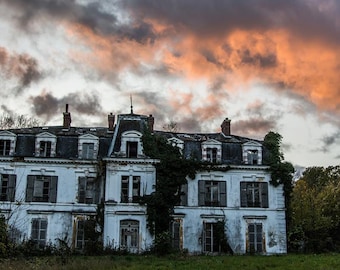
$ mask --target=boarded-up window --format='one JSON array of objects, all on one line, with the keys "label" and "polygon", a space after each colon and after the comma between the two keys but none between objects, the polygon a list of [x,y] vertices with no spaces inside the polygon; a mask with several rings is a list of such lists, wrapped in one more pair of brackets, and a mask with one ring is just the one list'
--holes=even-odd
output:
[{"label": "boarded-up window", "polygon": [[57,176],[52,176],[32,175],[28,175],[27,180],[26,198],[26,202],[56,202],[57,194],[57,184],[58,180]]},{"label": "boarded-up window", "polygon": [[264,182],[241,182],[240,185],[241,203],[241,207],[258,207],[267,208],[268,206],[268,183]]},{"label": "boarded-up window", "polygon": [[198,180],[199,190],[199,206],[226,206],[226,182],[224,181],[206,181],[200,180],[199,182]]},{"label": "boarded-up window", "polygon": [[35,218],[37,219],[32,219],[31,239],[39,248],[44,248],[46,244],[47,228],[47,219]]},{"label": "boarded-up window", "polygon": [[0,176],[1,191],[0,196],[0,201],[12,201],[12,203],[15,199],[16,180],[16,175],[13,175],[3,174],[1,175]]}]

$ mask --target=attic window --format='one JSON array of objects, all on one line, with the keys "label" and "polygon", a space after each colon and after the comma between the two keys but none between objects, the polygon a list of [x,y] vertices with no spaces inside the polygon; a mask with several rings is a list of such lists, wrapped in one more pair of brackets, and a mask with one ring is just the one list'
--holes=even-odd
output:
[{"label": "attic window", "polygon": [[138,144],[137,142],[129,141],[126,144],[127,150],[126,148],[127,157],[130,158],[137,158],[138,148]]},{"label": "attic window", "polygon": [[261,165],[262,163],[262,145],[259,143],[254,141],[250,141],[250,142],[245,143],[242,145],[243,151],[243,160],[245,164],[254,165]]},{"label": "attic window", "polygon": [[133,130],[129,131],[127,131],[123,133],[122,132],[122,137],[120,151],[122,155],[128,158],[137,158],[143,154],[143,152],[141,140],[142,135],[140,132]]},{"label": "attic window", "polygon": [[10,132],[6,131],[1,131],[0,134],[0,156],[11,156],[14,154],[16,141],[16,135]]},{"label": "attic window", "polygon": [[78,154],[79,158],[84,159],[96,159],[98,154],[99,145],[99,141],[98,137],[95,136],[90,134],[85,134],[80,136],[79,135],[78,148]]},{"label": "attic window", "polygon": [[56,153],[56,136],[48,132],[45,132],[41,133],[36,136],[35,147],[35,156],[38,157],[54,157]]},{"label": "attic window", "polygon": [[222,143],[216,140],[210,139],[202,143],[202,156],[203,160],[208,162],[215,163],[221,162],[222,156],[221,157],[222,151]]}]

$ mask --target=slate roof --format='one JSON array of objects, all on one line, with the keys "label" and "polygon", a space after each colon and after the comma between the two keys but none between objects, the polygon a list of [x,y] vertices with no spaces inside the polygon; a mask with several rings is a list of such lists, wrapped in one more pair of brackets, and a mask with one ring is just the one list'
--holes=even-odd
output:
[{"label": "slate roof", "polygon": [[[114,131],[109,131],[107,127],[71,127],[66,129],[62,126],[36,127],[30,128],[9,129],[9,131],[17,135],[17,142],[14,156],[19,157],[34,157],[35,149],[35,143],[36,135],[45,132],[51,133],[57,137],[56,152],[56,158],[74,159],[78,158],[78,137],[85,134],[91,134],[99,138],[99,143],[98,158],[107,157],[109,149],[113,146],[113,152],[119,152],[121,144],[121,136],[123,132],[130,130],[135,130],[142,133],[147,124],[148,116],[132,114],[123,114],[118,116]],[[161,131],[154,131],[155,134],[162,136],[168,139],[172,138],[176,138],[184,142],[183,154],[185,158],[193,158],[201,160],[202,156],[201,144],[210,139],[218,141],[222,143],[222,164],[242,164],[242,144],[247,142],[254,141],[262,144],[262,141],[247,138],[233,135],[227,136],[221,133],[177,133]],[[267,151],[263,148],[263,156],[267,156]]]}]

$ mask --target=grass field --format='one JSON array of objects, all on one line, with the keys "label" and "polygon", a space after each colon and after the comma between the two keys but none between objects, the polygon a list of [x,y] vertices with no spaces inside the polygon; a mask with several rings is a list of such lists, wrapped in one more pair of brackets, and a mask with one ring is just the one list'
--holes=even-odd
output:
[{"label": "grass field", "polygon": [[44,269],[52,270],[57,269],[74,270],[83,269],[81,270],[94,269],[192,269],[196,270],[203,269],[225,269],[232,270],[236,269],[249,270],[282,269],[287,270],[291,269],[298,270],[302,269],[317,270],[340,269],[340,254],[324,254],[320,255],[294,255],[272,256],[179,256],[172,255],[167,257],[143,256],[137,256],[133,255],[119,256],[86,257],[80,256],[68,258],[65,264],[62,263],[61,258],[57,257],[37,257],[29,259],[4,259],[0,261],[0,268],[5,270],[18,269],[22,270],[31,269],[39,270]]}]

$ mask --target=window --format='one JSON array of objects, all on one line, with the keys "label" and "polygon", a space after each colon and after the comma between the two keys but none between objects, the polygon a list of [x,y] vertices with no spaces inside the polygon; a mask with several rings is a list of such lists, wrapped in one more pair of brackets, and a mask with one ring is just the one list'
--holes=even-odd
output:
[{"label": "window", "polygon": [[127,157],[130,158],[137,158],[138,150],[138,142],[132,141],[128,141],[126,145],[127,149],[126,148]]},{"label": "window", "polygon": [[241,207],[258,207],[267,208],[268,206],[268,183],[262,182],[242,182],[240,183],[241,187]]},{"label": "window", "polygon": [[250,253],[259,253],[263,252],[263,235],[262,224],[260,223],[250,223],[252,224],[248,224],[248,239],[247,252]]},{"label": "window", "polygon": [[214,163],[218,162],[217,161],[217,148],[207,148],[206,153],[207,151],[207,161]]},{"label": "window", "polygon": [[199,182],[198,180],[199,190],[199,206],[226,206],[226,182],[222,181],[206,181],[200,180]]},{"label": "window", "polygon": [[222,143],[216,140],[212,139],[207,139],[206,141],[202,142],[201,146],[202,148],[202,158],[203,160],[208,162],[215,163],[221,162],[222,156]]},{"label": "window", "polygon": [[181,221],[180,219],[176,219],[172,221],[170,225],[170,231],[172,247],[173,249],[178,250],[182,249],[181,238]]},{"label": "window", "polygon": [[37,219],[32,219],[32,223],[31,240],[36,243],[36,245],[40,248],[44,248],[46,243],[47,227],[47,219],[35,218]]},{"label": "window", "polygon": [[52,145],[51,141],[40,141],[40,149],[39,156],[44,157],[51,157],[51,145]]},{"label": "window", "polygon": [[85,159],[93,159],[94,157],[94,143],[83,143],[82,146],[82,158]]},{"label": "window", "polygon": [[0,140],[0,155],[3,156],[8,156],[10,155],[11,141],[12,140]]},{"label": "window", "polygon": [[79,177],[78,202],[80,203],[84,203],[89,204],[98,203],[98,198],[99,198],[98,194],[99,190],[98,185],[95,181],[95,178],[91,177]]},{"label": "window", "polygon": [[15,199],[16,178],[16,175],[13,175],[4,174],[0,175],[1,188],[0,201],[12,201],[12,203]]},{"label": "window", "polygon": [[248,159],[248,164],[257,165],[258,163],[258,150],[248,150],[248,154],[247,161]]},{"label": "window", "polygon": [[55,176],[30,175],[29,175],[27,180],[26,201],[29,202],[56,202],[57,192],[57,177]]},{"label": "window", "polygon": [[79,250],[83,250],[85,248],[88,241],[91,240],[90,237],[91,235],[95,235],[93,233],[95,226],[95,220],[91,219],[82,218],[82,219],[77,220],[76,225],[76,231],[75,248]]},{"label": "window", "polygon": [[220,250],[219,240],[218,236],[217,223],[213,223],[205,222],[203,224],[203,248],[204,252],[219,252]]},{"label": "window", "polygon": [[135,202],[139,202],[140,194],[140,176],[122,176],[121,181],[121,201],[122,203]]},{"label": "window", "polygon": [[136,252],[138,251],[139,243],[139,223],[138,221],[130,220],[123,220],[121,221],[120,222],[120,247],[127,250],[131,252]]}]

